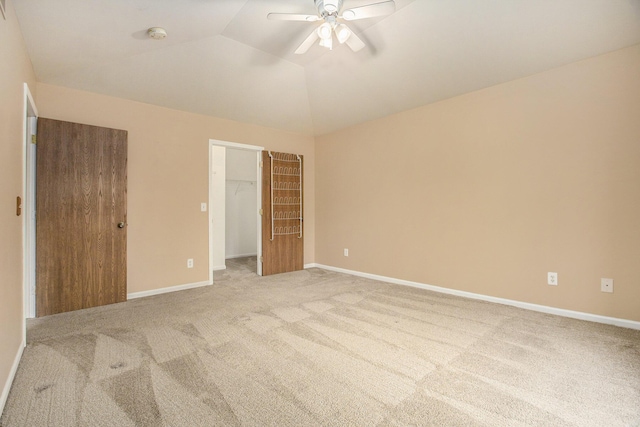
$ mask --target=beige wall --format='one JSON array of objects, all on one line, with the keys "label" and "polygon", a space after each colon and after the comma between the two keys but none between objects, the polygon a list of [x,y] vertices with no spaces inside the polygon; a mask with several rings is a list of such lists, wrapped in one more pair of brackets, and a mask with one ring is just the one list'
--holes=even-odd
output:
[{"label": "beige wall", "polygon": [[[41,117],[128,130],[128,292],[138,292],[208,280],[208,213],[200,212],[200,204],[208,201],[208,161],[209,139],[263,146],[267,149],[301,154],[305,155],[305,228],[305,262],[312,262],[314,258],[314,175],[314,140],[310,137],[247,124],[168,109],[121,99],[38,83],[37,103]],[[187,258],[194,258],[194,269],[186,269]]]},{"label": "beige wall", "polygon": [[15,205],[17,196],[22,196],[23,147],[24,143],[23,130],[24,103],[23,86],[25,82],[30,86],[31,92],[35,91],[35,78],[11,2],[7,2],[7,20],[0,18],[0,212],[0,394],[2,393],[14,361],[22,343],[23,301],[22,268],[22,217],[16,216]]},{"label": "beige wall", "polygon": [[[316,263],[542,305],[640,321],[640,44],[630,48],[392,116],[316,138]],[[614,278],[614,294],[600,293],[600,277]],[[547,286],[546,275],[550,271],[559,273],[559,287]],[[343,248],[349,248],[349,258],[343,256]]]}]

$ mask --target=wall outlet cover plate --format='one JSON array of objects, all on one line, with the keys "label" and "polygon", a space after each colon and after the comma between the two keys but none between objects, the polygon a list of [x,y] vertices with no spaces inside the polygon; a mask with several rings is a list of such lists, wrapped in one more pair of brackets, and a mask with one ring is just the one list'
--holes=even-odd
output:
[{"label": "wall outlet cover plate", "polygon": [[601,291],[604,292],[609,293],[613,293],[613,279],[609,278],[601,278]]}]

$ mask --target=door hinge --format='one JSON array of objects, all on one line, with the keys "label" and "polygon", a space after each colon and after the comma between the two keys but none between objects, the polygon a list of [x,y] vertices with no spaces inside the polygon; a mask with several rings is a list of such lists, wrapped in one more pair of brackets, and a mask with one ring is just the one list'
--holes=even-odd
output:
[{"label": "door hinge", "polygon": [[260,168],[264,167],[263,166],[263,162],[262,159],[259,163]]},{"label": "door hinge", "polygon": [[264,210],[263,209],[259,209],[259,215],[262,215],[260,216],[264,215]]},{"label": "door hinge", "polygon": [[31,134],[31,143],[33,144],[37,144],[37,137],[34,133],[32,136]]},{"label": "door hinge", "polygon": [[263,256],[260,256],[259,260],[260,262],[264,262],[264,260]]}]

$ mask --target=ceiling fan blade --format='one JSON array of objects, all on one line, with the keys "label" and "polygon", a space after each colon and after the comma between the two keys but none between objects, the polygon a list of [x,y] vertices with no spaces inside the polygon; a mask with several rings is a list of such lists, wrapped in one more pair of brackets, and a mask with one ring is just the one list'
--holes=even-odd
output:
[{"label": "ceiling fan blade", "polygon": [[268,13],[267,18],[271,20],[288,21],[300,21],[313,22],[317,21],[322,18],[315,15],[294,14],[286,13]]},{"label": "ceiling fan blade", "polygon": [[319,38],[318,32],[315,28],[312,33],[308,36],[296,50],[294,53],[297,54],[302,54],[306,53],[309,49]]},{"label": "ceiling fan blade", "polygon": [[392,0],[382,2],[368,5],[351,9],[344,10],[342,14],[342,18],[348,21],[382,16],[392,14],[396,10],[395,2]]},{"label": "ceiling fan blade", "polygon": [[346,39],[345,44],[346,44],[350,47],[352,51],[357,52],[366,46],[365,45],[364,43],[356,34],[352,32],[350,36]]}]

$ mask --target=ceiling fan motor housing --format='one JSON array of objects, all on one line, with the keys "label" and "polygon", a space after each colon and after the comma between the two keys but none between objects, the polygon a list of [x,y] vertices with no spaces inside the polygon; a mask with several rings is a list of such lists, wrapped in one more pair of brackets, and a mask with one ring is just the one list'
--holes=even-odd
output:
[{"label": "ceiling fan motor housing", "polygon": [[332,15],[337,15],[341,8],[342,8],[343,0],[315,0],[315,4],[321,16],[325,17]]}]

